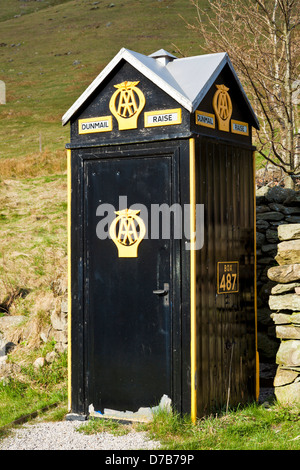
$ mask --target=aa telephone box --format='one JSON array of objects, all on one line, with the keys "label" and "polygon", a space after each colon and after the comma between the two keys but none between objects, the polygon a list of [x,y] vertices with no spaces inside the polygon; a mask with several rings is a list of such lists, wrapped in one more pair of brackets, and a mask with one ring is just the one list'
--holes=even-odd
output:
[{"label": "aa telephone box", "polygon": [[226,53],[204,55],[179,59],[163,50],[147,56],[123,48],[112,60],[63,116],[63,126],[70,122],[71,138],[67,145],[69,180],[69,391],[70,411],[77,414],[120,417],[132,419],[150,415],[163,402],[181,414],[190,413],[193,420],[222,407],[228,402],[231,406],[257,398],[258,389],[255,298],[255,246],[254,179],[252,127],[258,127],[257,119]]}]

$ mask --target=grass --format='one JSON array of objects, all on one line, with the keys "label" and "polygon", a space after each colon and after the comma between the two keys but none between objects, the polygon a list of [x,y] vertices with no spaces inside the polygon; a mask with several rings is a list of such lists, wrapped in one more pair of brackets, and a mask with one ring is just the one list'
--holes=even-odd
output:
[{"label": "grass", "polygon": [[30,294],[11,307],[10,314],[23,314],[18,307],[25,309],[27,303],[29,312],[32,307],[32,300],[36,298],[36,294],[49,293],[49,288],[53,282],[60,278],[66,278],[67,252],[67,206],[66,201],[67,187],[66,174],[38,176],[34,178],[12,179],[5,179],[0,182],[0,300],[0,304],[7,295],[12,295],[16,289],[25,288]]},{"label": "grass", "polygon": [[153,436],[160,439],[165,448],[175,450],[181,449],[188,450],[300,450],[300,431],[299,408],[284,408],[277,404],[267,408],[254,404],[239,410],[231,411],[227,414],[207,417],[197,421],[196,425],[192,425],[187,419],[181,419],[177,416],[157,416],[156,420],[150,426],[150,430]]},{"label": "grass", "polygon": [[[57,402],[66,404],[67,393],[66,388],[67,360],[67,353],[62,353],[53,363],[47,364],[42,368],[36,369],[31,365],[21,365],[18,362],[18,373],[5,378],[0,381],[0,428],[9,424],[13,421]],[[49,345],[43,350],[36,350],[33,354],[45,354],[49,349]]]},{"label": "grass", "polygon": [[[32,364],[39,355],[44,355],[53,344],[49,341],[44,347],[40,334],[49,330],[50,314],[55,310],[60,308],[61,295],[57,286],[66,285],[67,273],[67,208],[66,199],[67,187],[66,174],[48,174],[42,176],[2,179],[0,185],[0,315],[22,315],[25,320],[11,332],[10,340],[18,346],[10,353],[8,366],[17,364],[11,379],[6,385],[6,375],[4,371],[4,382],[0,381],[0,426],[17,418],[21,415],[29,413],[61,398],[65,393],[61,389],[65,388],[67,373],[65,359],[61,358],[57,363],[45,365],[41,371],[34,370]],[[34,166],[27,174],[35,173]],[[1,370],[1,380],[3,375]]]},{"label": "grass", "polygon": [[[26,2],[0,0],[0,12],[2,8],[2,19],[9,18],[1,23],[0,78],[6,82],[7,104],[0,107],[0,138],[1,142],[0,159],[24,158],[39,151],[41,145],[42,149],[51,152],[61,151],[69,140],[69,128],[61,126],[61,117],[100,72],[123,46],[148,55],[161,47],[175,53],[177,47],[187,55],[199,53],[198,45],[179,15],[183,15],[192,21],[195,11],[188,0],[165,0],[160,2],[148,0],[114,1],[114,7],[108,7],[112,2],[85,0],[54,1],[44,2]],[[26,14],[19,15],[22,8]]]},{"label": "grass", "polygon": [[50,0],[38,2],[39,3],[28,1],[30,2],[20,2],[20,0],[11,0],[7,1],[1,1],[0,20],[1,22],[13,19],[13,18],[29,14],[40,10],[46,8],[60,4],[70,0]]},{"label": "grass", "polygon": [[275,404],[267,407],[257,404],[251,404],[242,409],[232,410],[227,413],[220,413],[220,415],[204,417],[193,424],[188,416],[182,417],[176,414],[172,414],[161,411],[156,414],[152,422],[145,424],[122,425],[112,420],[105,420],[94,418],[78,430],[87,434],[107,432],[117,435],[127,434],[132,428],[137,431],[146,431],[150,438],[161,442],[161,450],[170,450],[174,451],[183,450],[189,451],[202,450],[300,450],[300,432],[299,407],[286,407]]}]

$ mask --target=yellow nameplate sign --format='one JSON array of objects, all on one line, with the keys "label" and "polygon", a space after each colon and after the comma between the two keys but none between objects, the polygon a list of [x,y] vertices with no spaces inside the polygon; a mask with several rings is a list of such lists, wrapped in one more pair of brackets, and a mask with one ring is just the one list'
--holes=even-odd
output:
[{"label": "yellow nameplate sign", "polygon": [[199,125],[215,129],[215,116],[216,115],[201,111],[196,111],[195,116],[197,126],[198,125]]},{"label": "yellow nameplate sign", "polygon": [[111,131],[112,129],[112,116],[106,116],[102,117],[98,117],[92,118],[82,119],[78,121],[78,133],[81,134],[85,134],[102,132]]},{"label": "yellow nameplate sign", "polygon": [[239,262],[235,261],[231,261],[227,262],[217,262],[217,294],[224,294],[235,293],[239,292]]},{"label": "yellow nameplate sign", "polygon": [[244,135],[249,135],[249,130],[248,123],[232,120],[231,121],[231,131],[234,133]]},{"label": "yellow nameplate sign", "polygon": [[149,112],[145,112],[144,115],[145,123],[145,127],[150,127],[170,125],[181,124],[181,108],[177,108],[179,109],[163,110]]}]

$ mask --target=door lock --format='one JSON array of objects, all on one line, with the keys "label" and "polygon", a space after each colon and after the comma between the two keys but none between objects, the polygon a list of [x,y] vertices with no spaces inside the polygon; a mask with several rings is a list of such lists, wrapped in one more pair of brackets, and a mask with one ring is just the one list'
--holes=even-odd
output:
[{"label": "door lock", "polygon": [[154,290],[153,293],[159,296],[164,296],[164,300],[163,302],[164,306],[169,306],[169,283],[164,283],[164,289],[160,290]]}]

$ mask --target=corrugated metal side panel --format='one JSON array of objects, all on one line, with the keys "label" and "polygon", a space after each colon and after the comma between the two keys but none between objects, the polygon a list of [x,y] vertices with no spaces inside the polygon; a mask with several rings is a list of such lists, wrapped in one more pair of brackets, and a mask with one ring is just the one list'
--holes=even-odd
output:
[{"label": "corrugated metal side panel", "polygon": [[[254,243],[253,226],[254,222],[253,201],[253,180],[252,151],[203,139],[198,142],[196,153],[196,171],[197,175],[196,190],[197,203],[204,204],[205,215],[204,220],[205,235],[203,248],[197,252],[197,399],[198,417],[225,406],[228,400],[229,407],[254,398],[255,361],[255,322],[254,299]],[[239,261],[239,293],[217,294],[217,262]]]}]

